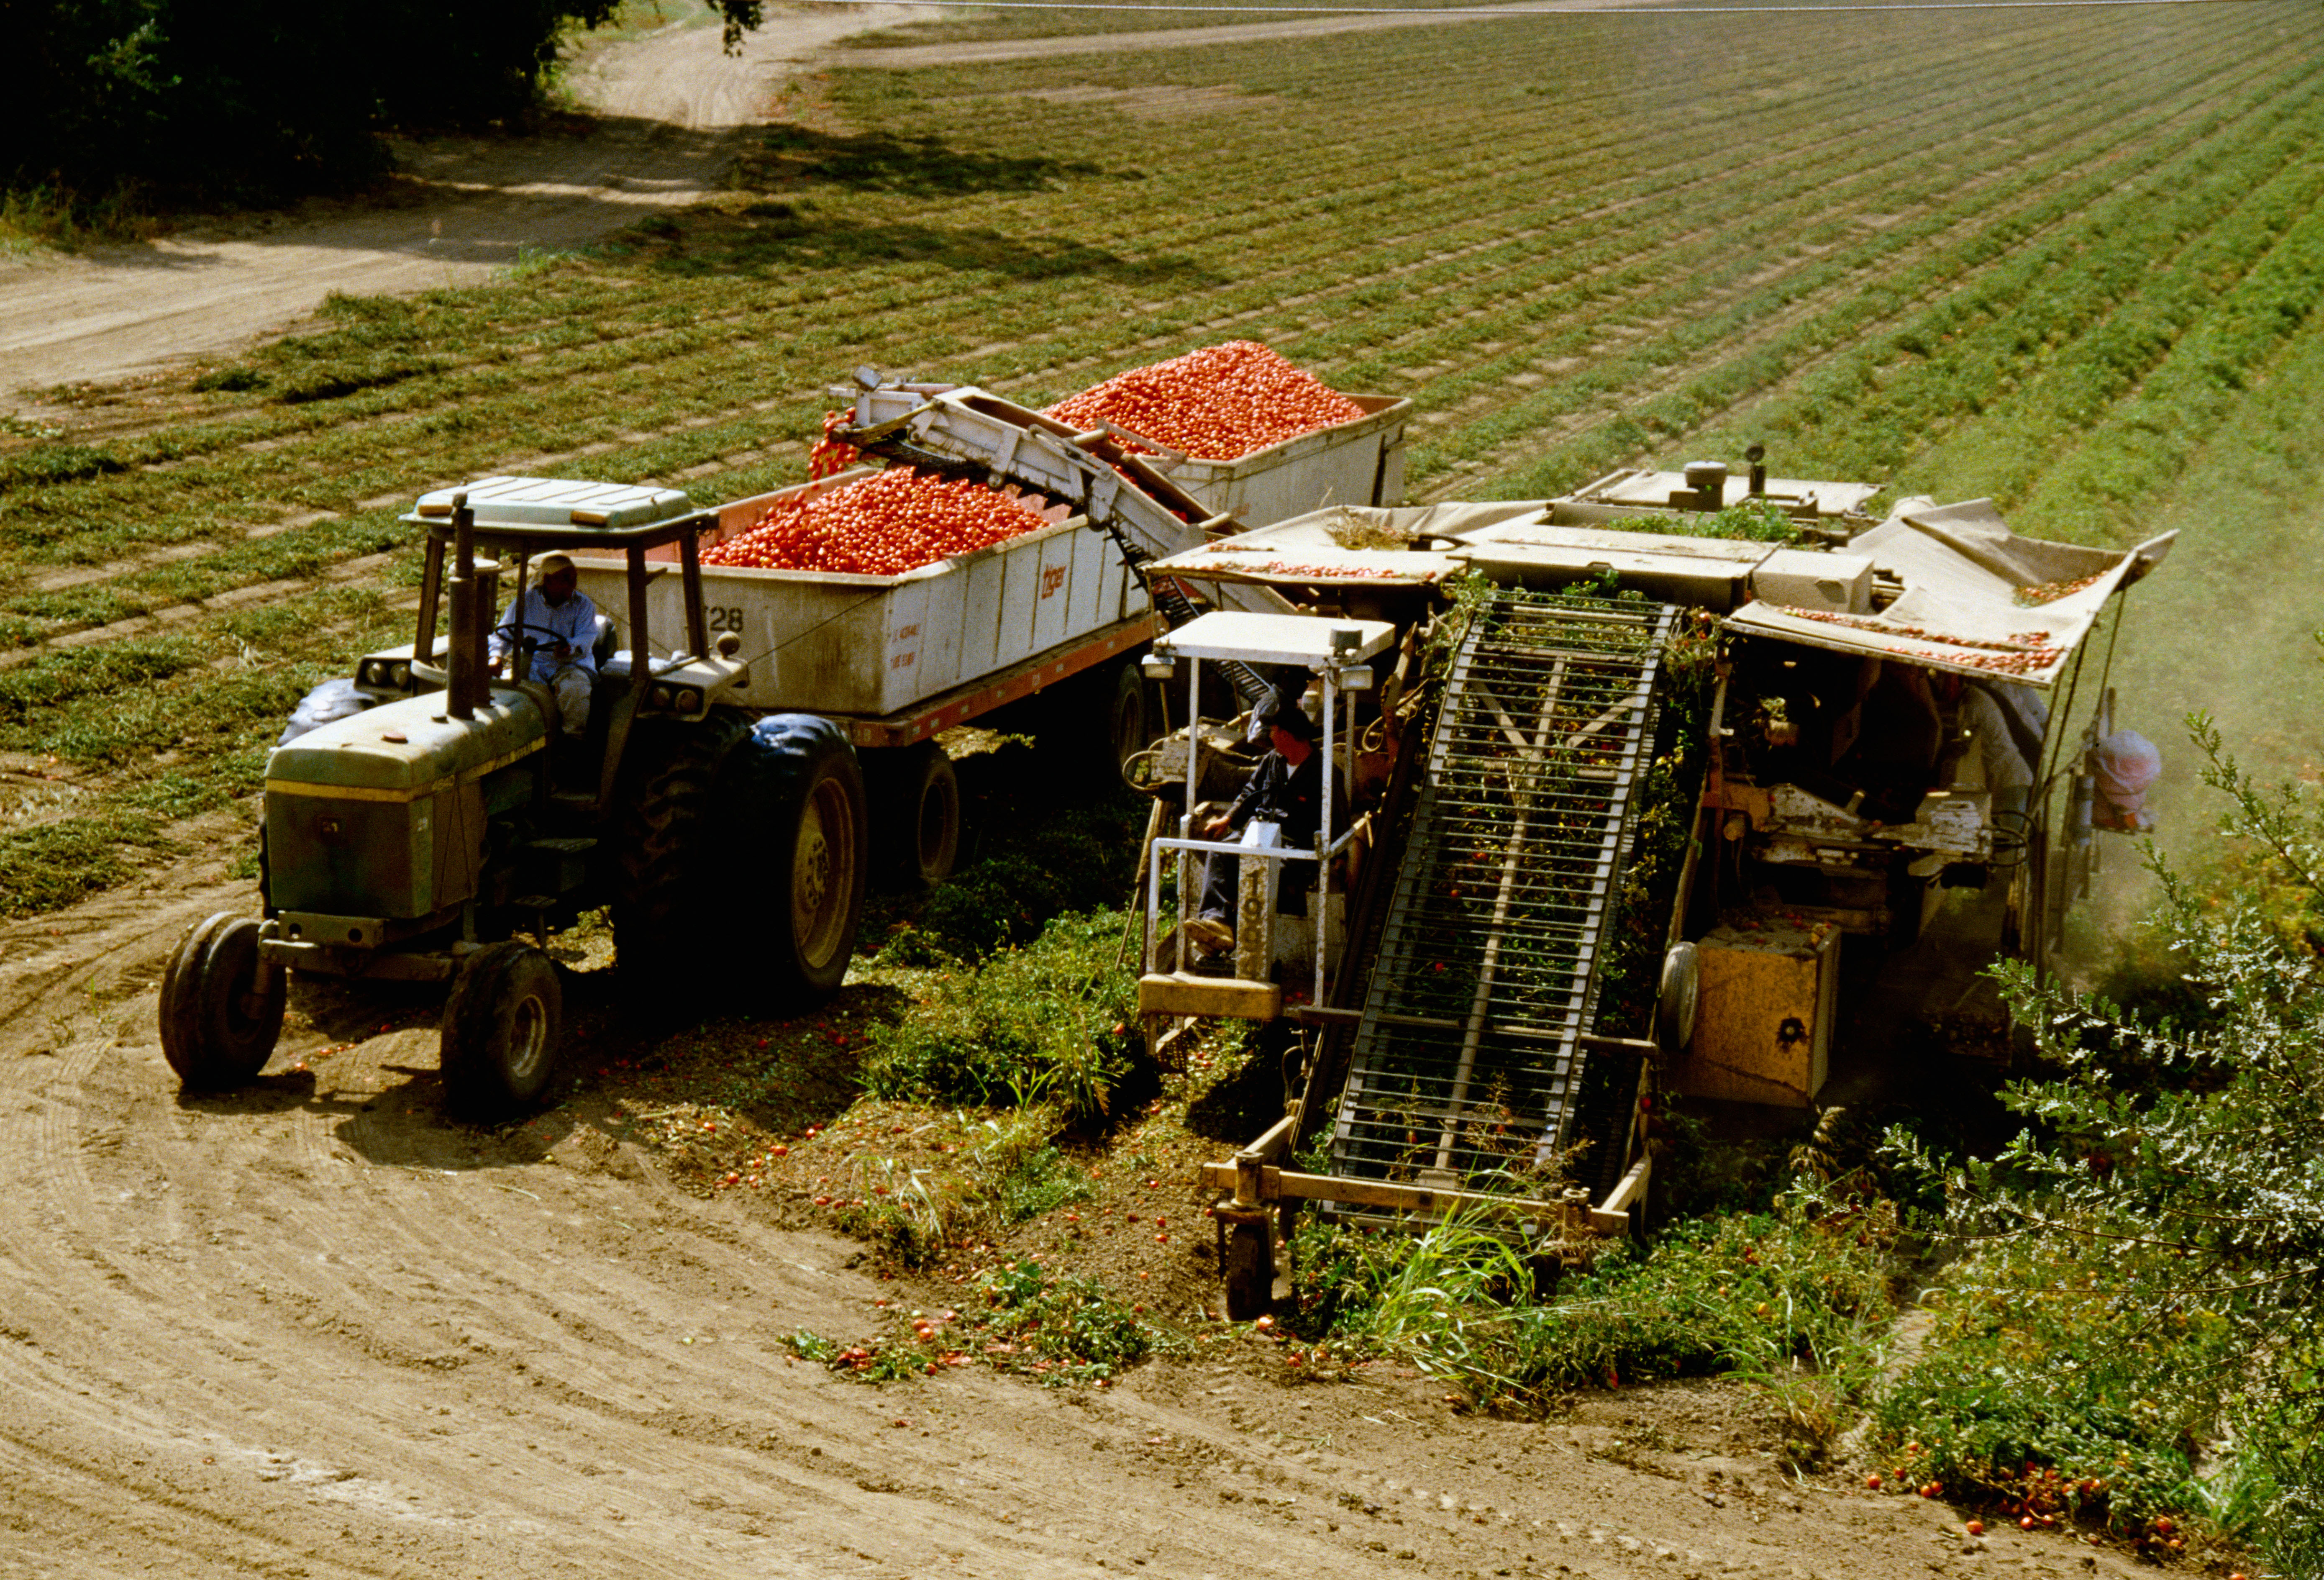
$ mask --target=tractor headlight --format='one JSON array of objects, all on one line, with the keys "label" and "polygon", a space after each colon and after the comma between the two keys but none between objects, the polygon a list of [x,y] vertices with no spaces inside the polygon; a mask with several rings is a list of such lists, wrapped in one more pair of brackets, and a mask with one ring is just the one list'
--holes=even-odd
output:
[{"label": "tractor headlight", "polygon": [[672,704],[672,688],[667,685],[656,683],[651,688],[649,697],[650,704],[656,708],[669,708]]},{"label": "tractor headlight", "polygon": [[689,688],[680,688],[676,691],[675,706],[677,712],[682,715],[690,715],[699,712],[703,706],[703,694],[699,690]]}]

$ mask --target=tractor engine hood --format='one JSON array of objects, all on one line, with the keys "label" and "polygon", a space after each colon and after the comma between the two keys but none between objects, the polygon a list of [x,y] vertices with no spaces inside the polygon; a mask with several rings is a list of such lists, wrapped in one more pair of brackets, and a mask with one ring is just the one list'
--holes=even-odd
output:
[{"label": "tractor engine hood", "polygon": [[334,946],[374,948],[413,929],[430,926],[476,894],[489,817],[531,794],[533,773],[519,766],[547,744],[546,720],[539,708],[519,690],[500,688],[468,721],[447,716],[441,693],[405,699],[325,725],[273,751],[269,759],[265,802],[267,893],[287,938]]},{"label": "tractor engine hood", "polygon": [[409,800],[452,788],[452,780],[478,778],[540,748],[547,737],[546,721],[533,703],[513,688],[497,688],[471,720],[452,719],[445,712],[441,693],[409,698],[333,721],[273,750],[267,762],[268,792],[331,796],[352,799]]}]

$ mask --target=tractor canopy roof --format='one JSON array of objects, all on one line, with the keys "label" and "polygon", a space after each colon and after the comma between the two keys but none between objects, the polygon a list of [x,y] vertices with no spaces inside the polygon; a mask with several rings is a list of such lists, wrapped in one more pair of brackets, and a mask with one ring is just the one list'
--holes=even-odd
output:
[{"label": "tractor canopy roof", "polygon": [[403,520],[442,534],[450,531],[456,495],[465,492],[479,543],[507,546],[529,555],[550,549],[586,550],[658,545],[701,525],[701,513],[684,491],[588,481],[514,476],[489,476],[424,494]]}]

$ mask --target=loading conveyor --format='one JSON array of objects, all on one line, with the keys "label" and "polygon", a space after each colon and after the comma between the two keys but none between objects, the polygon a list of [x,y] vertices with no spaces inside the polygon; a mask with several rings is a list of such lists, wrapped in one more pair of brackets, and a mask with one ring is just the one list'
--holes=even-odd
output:
[{"label": "loading conveyor", "polygon": [[[1143,577],[1146,564],[1201,546],[1213,534],[1240,530],[1231,516],[1213,515],[1132,444],[1105,427],[1086,433],[972,385],[954,386],[890,383],[867,367],[857,371],[854,387],[833,392],[853,402],[854,421],[834,437],[865,452],[937,472],[973,476],[993,486],[1009,485],[1071,508],[1112,539],[1126,563]],[[1254,614],[1291,614],[1294,607],[1271,587],[1220,586],[1214,592],[1217,606]],[[1156,605],[1173,629],[1193,619],[1197,612],[1174,579],[1145,577]],[[1229,665],[1225,672],[1248,706],[1259,706],[1268,693],[1265,681],[1243,665]]]},{"label": "loading conveyor", "polygon": [[[1501,595],[1479,611],[1457,651],[1437,717],[1417,810],[1388,914],[1332,1139],[1332,1172],[1341,1178],[1527,1195],[1562,1177],[1572,1135],[1602,956],[1655,727],[1654,687],[1676,614],[1668,605]],[[1376,1216],[1376,1207],[1333,1203],[1336,1215]]]}]

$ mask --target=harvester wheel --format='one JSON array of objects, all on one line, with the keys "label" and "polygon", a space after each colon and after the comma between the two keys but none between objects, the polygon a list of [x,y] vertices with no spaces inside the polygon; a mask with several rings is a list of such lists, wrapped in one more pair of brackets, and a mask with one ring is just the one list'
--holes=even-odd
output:
[{"label": "harvester wheel", "polygon": [[938,743],[928,741],[878,755],[886,759],[871,798],[874,809],[872,845],[884,882],[906,893],[932,888],[947,879],[958,864],[964,832],[959,780],[949,757]]},{"label": "harvester wheel", "polygon": [[1223,1272],[1227,1320],[1240,1322],[1252,1321],[1272,1310],[1275,1274],[1272,1230],[1262,1215],[1257,1222],[1230,1222],[1226,1227]]},{"label": "harvester wheel", "polygon": [[786,1003],[824,997],[840,987],[852,956],[866,891],[868,818],[862,766],[844,730],[831,720],[812,715],[788,714],[764,717],[729,756],[718,781],[717,850],[722,869],[742,886],[738,901],[719,907],[720,919],[748,967],[739,975],[753,992]]},{"label": "harvester wheel", "polygon": [[260,962],[258,922],[223,911],[213,915],[193,929],[173,955],[164,973],[160,1003],[161,1034],[165,1058],[187,1090],[225,1090],[247,1082],[265,1066],[279,1036],[287,994],[283,970]]},{"label": "harvester wheel", "polygon": [[696,725],[658,724],[633,735],[628,747],[618,857],[621,881],[612,912],[617,967],[624,993],[633,1008],[673,1008],[697,1002],[704,989],[715,986],[720,941],[730,935],[712,919],[767,902],[761,893],[737,890],[729,880],[750,873],[718,850],[714,823],[717,781],[724,763],[747,736],[747,723],[738,716],[722,714]]},{"label": "harvester wheel", "polygon": [[1673,946],[1666,954],[1660,977],[1654,1030],[1655,1040],[1665,1057],[1676,1057],[1689,1050],[1694,1032],[1700,997],[1700,959],[1696,945],[1683,942]]},{"label": "harvester wheel", "polygon": [[467,957],[453,983],[441,1021],[440,1057],[447,1107],[466,1118],[496,1120],[529,1107],[540,1098],[555,1071],[561,1030],[561,990],[552,961],[540,950],[518,939],[493,943]]}]

